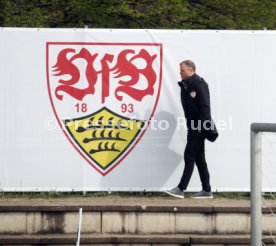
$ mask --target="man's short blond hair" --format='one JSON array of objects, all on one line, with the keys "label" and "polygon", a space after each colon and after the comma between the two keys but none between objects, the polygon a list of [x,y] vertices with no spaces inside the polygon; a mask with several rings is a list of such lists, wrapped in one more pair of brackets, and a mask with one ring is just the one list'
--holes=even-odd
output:
[{"label": "man's short blond hair", "polygon": [[194,62],[190,60],[185,60],[181,62],[180,65],[184,65],[183,64],[187,66],[189,68],[190,68],[195,72],[196,71],[196,67]]}]

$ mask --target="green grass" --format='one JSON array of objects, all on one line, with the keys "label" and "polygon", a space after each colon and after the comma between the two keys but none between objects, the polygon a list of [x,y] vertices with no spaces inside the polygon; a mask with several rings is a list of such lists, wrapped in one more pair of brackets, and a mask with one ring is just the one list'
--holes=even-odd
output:
[{"label": "green grass", "polygon": [[214,194],[214,198],[219,198],[230,199],[239,200],[243,199],[248,200],[250,199],[250,193],[248,192],[217,192],[215,193]]},{"label": "green grass", "polygon": [[[163,192],[88,192],[84,193],[80,192],[0,192],[0,199],[53,199],[57,198],[61,199],[71,198],[69,199],[76,198],[87,198],[85,197],[91,198],[95,197],[95,198],[99,197],[130,198],[140,198],[138,197],[147,198],[172,198]],[[230,199],[239,200],[243,199],[247,200],[250,199],[250,193],[246,192],[214,192],[214,198],[219,199]],[[192,193],[185,193],[185,197],[189,197],[193,194]]]}]

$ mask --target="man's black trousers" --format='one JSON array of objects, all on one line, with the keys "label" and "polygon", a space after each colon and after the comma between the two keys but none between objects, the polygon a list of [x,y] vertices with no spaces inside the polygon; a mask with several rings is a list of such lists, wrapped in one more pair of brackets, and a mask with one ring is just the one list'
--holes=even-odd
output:
[{"label": "man's black trousers", "polygon": [[185,165],[183,174],[180,182],[178,186],[180,190],[186,190],[193,172],[194,168],[194,163],[197,166],[201,181],[203,190],[207,192],[211,191],[210,181],[210,177],[207,165],[205,158],[205,139],[202,133],[197,130],[188,130],[187,141],[187,143],[184,154],[184,159]]}]

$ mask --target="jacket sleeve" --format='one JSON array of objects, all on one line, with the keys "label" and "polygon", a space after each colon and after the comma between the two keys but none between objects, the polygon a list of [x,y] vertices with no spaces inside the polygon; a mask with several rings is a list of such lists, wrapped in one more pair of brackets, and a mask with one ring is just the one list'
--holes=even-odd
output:
[{"label": "jacket sleeve", "polygon": [[184,95],[182,95],[184,88],[183,82],[181,81],[177,83],[179,84],[177,85],[179,85],[181,89],[180,93],[180,97],[182,105],[184,112],[185,118],[187,118],[186,111],[184,110],[184,106],[185,107],[183,103],[184,99],[181,97]]},{"label": "jacket sleeve", "polygon": [[198,95],[197,94],[198,99],[199,113],[199,121],[200,119],[202,124],[203,124],[205,120],[211,120],[210,99],[209,89],[207,83],[203,83],[205,82],[201,83],[200,84],[197,89]]}]

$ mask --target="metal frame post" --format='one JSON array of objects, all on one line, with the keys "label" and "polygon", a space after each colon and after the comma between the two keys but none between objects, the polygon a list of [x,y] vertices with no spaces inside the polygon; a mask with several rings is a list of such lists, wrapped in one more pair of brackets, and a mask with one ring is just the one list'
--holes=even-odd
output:
[{"label": "metal frame post", "polygon": [[262,183],[262,173],[261,150],[261,132],[276,132],[276,124],[272,123],[251,123],[250,147],[250,151],[251,173],[251,246],[262,246],[262,201],[261,197]]},{"label": "metal frame post", "polygon": [[251,131],[251,187],[251,246],[262,246],[262,215],[261,186],[262,182],[261,181],[261,137],[259,132]]}]

